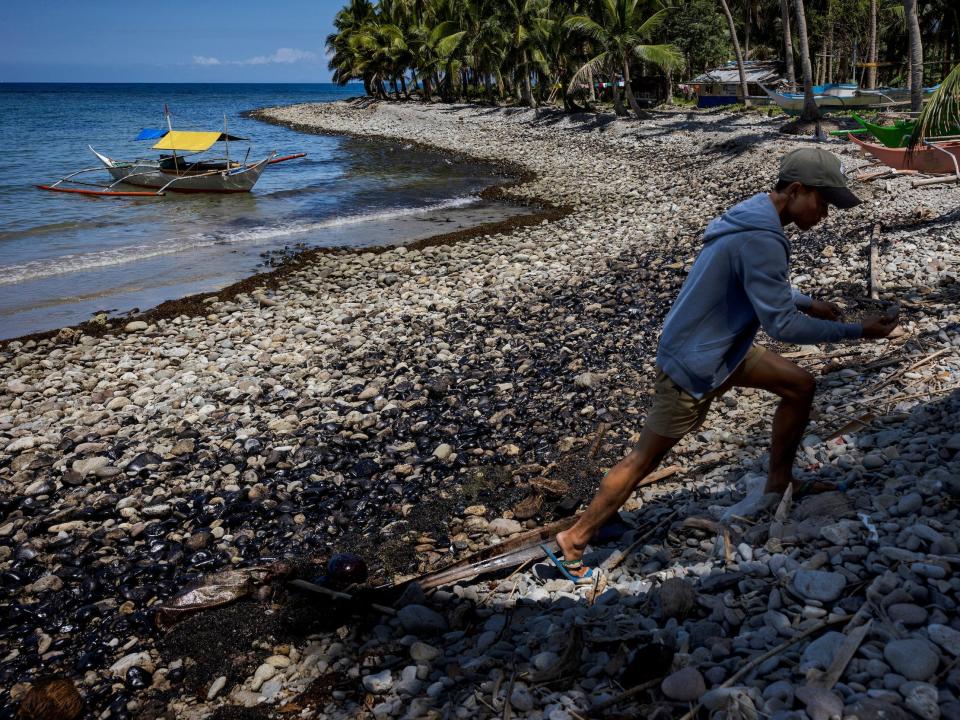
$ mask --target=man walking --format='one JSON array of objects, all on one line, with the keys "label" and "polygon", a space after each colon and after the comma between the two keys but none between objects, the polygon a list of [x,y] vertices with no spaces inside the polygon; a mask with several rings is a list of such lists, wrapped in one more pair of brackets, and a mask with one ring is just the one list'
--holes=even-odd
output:
[{"label": "man walking", "polygon": [[[664,323],[657,355],[658,375],[655,386],[655,398],[637,446],[605,476],[594,499],[574,526],[556,536],[563,557],[554,561],[577,583],[592,582],[593,570],[584,566],[581,559],[588,541],[599,528],[616,513],[644,478],[655,470],[678,440],[701,425],[712,402],[732,387],[760,388],[782,398],[774,414],[768,478],[764,492],[781,493],[794,482],[792,466],[808,420],[816,385],[813,376],[795,364],[753,343],[760,326],[776,341],[803,344],[886,337],[897,326],[897,317],[872,317],[856,324],[839,322],[841,314],[837,305],[810,298],[794,290],[789,283],[789,243],[782,229],[792,223],[806,231],[828,216],[828,205],[847,210],[861,202],[848,188],[838,159],[823,149],[806,148],[793,151],[781,160],[779,180],[773,191],[752,196],[709,224],[704,237],[704,245]],[[795,491],[819,492],[831,489],[827,483],[813,482]]]}]

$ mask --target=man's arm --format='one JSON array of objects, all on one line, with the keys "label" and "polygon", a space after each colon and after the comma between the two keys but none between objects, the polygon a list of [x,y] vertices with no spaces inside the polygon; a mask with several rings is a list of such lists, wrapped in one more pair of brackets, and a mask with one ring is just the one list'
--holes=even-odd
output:
[{"label": "man's arm", "polygon": [[765,331],[775,340],[799,344],[811,344],[863,337],[863,330],[860,324],[844,323],[818,319],[804,315],[798,309],[808,298],[812,309],[814,301],[806,296],[796,292],[790,285],[787,277],[788,267],[786,251],[778,244],[761,237],[748,239],[743,245],[738,258],[744,288]]}]

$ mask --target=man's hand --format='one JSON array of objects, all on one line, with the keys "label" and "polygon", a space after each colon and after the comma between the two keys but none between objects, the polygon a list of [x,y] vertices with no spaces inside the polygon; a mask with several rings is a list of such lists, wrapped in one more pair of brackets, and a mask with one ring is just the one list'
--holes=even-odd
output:
[{"label": "man's hand", "polygon": [[863,338],[876,339],[887,337],[899,324],[899,315],[882,315],[880,316],[871,316],[864,319],[861,324],[863,329]]},{"label": "man's hand", "polygon": [[811,306],[806,309],[806,313],[811,316],[816,318],[833,321],[837,321],[841,319],[843,315],[843,311],[837,304],[814,299]]}]

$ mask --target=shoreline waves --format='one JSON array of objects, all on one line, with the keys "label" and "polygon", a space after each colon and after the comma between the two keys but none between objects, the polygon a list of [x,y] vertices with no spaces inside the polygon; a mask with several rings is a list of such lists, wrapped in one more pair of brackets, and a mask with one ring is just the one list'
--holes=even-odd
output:
[{"label": "shoreline waves", "polygon": [[[541,110],[360,101],[264,109],[257,116],[312,131],[388,139],[522,168],[522,182],[490,192],[515,205],[540,204],[535,214],[402,247],[352,252],[311,250],[225,291],[167,303],[107,334],[84,327],[0,344],[0,599],[9,621],[0,635],[0,702],[17,703],[41,672],[71,676],[92,712],[141,718],[280,717],[291,711],[330,717],[424,718],[501,716],[557,720],[590,716],[613,704],[637,717],[684,710],[699,700],[712,712],[744,708],[773,717],[846,715],[898,717],[937,704],[959,711],[960,672],[955,668],[960,478],[960,234],[952,218],[960,188],[912,189],[907,178],[856,186],[866,203],[793,240],[793,282],[805,293],[844,300],[850,318],[899,302],[904,324],[897,338],[870,344],[776,348],[818,376],[815,410],[798,459],[798,475],[848,482],[849,491],[801,499],[779,510],[755,490],[763,482],[774,398],[748,389],[732,391],[670,456],[677,472],[626,502],[617,534],[595,540],[588,563],[634,546],[607,574],[607,590],[592,598],[542,567],[523,567],[509,577],[477,578],[429,593],[409,584],[393,618],[297,594],[283,581],[293,575],[314,581],[333,552],[354,551],[366,557],[375,584],[411,578],[573,512],[636,439],[650,400],[658,329],[698,250],[705,223],[734,203],[771,186],[780,154],[808,140],[782,136],[768,117],[720,112],[657,112],[643,123]],[[273,580],[238,602],[197,614],[161,634],[154,621],[155,609],[202,576],[269,566]],[[829,690],[808,684],[808,670],[830,668],[844,638],[841,620],[883,608],[839,681]],[[880,301],[868,299],[866,242],[876,222],[882,224]],[[830,143],[851,171],[865,165],[850,146]],[[621,695],[622,689],[660,678],[642,695]]]}]

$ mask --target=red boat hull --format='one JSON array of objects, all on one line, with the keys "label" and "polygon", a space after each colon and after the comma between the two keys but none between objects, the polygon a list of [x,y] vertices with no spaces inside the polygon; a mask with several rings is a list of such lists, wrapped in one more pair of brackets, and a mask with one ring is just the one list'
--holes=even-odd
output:
[{"label": "red boat hull", "polygon": [[954,174],[958,171],[955,161],[960,162],[960,141],[943,143],[938,145],[939,149],[928,146],[920,146],[911,150],[907,148],[891,148],[866,142],[853,135],[848,135],[849,139],[886,166],[899,170],[912,170],[920,173],[931,174]]}]

